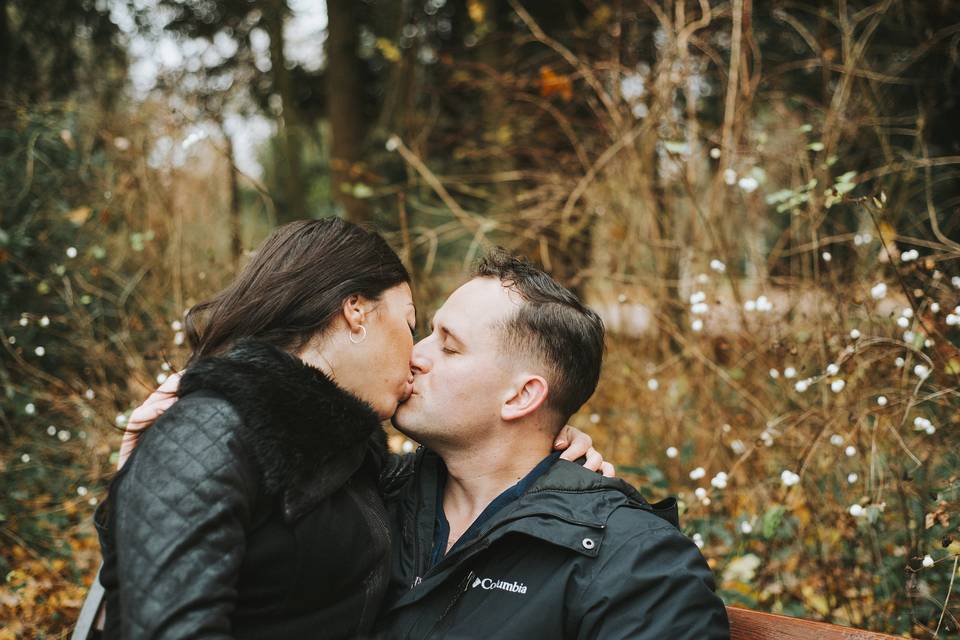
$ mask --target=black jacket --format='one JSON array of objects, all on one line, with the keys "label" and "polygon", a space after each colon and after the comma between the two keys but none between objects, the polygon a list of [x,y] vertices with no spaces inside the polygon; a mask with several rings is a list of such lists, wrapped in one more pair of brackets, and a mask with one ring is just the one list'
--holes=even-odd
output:
[{"label": "black jacket", "polygon": [[374,410],[295,357],[263,343],[246,342],[223,357],[206,359],[191,367],[180,383],[181,399],[144,434],[137,449],[115,479],[96,517],[105,559],[100,579],[107,592],[107,638],[353,638],[370,630],[389,580],[390,533],[377,481],[387,462],[384,435]]},{"label": "black jacket", "polygon": [[678,530],[675,501],[649,505],[634,488],[620,480],[606,479],[574,463],[558,460],[524,495],[495,514],[476,536],[428,570],[437,506],[437,485],[442,463],[435,454],[422,450],[416,463],[416,475],[402,492],[394,514],[394,579],[380,628],[385,638],[505,639],[564,638],[710,640],[730,637],[724,604],[714,593],[714,577],[696,546]]}]

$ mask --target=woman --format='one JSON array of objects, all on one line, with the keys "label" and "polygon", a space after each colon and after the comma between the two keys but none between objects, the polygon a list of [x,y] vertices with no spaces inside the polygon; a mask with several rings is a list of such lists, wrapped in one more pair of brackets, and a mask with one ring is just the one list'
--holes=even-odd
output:
[{"label": "woman", "polygon": [[410,392],[409,361],[416,318],[406,269],[380,236],[336,218],[292,223],[274,232],[232,286],[189,312],[186,323],[194,351],[177,393],[180,399],[140,439],[139,445],[113,481],[108,498],[96,515],[105,559],[100,579],[106,590],[106,638],[211,637],[263,638],[356,637],[370,631],[388,581],[390,538],[381,491],[398,477],[398,460],[387,453],[381,424]]}]

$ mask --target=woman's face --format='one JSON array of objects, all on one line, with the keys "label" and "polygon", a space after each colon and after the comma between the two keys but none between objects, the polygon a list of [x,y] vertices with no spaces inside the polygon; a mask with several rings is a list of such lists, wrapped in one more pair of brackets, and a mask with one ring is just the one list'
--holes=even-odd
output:
[{"label": "woman's face", "polygon": [[[416,312],[410,287],[406,282],[384,291],[379,301],[371,302],[372,311],[366,315],[365,327],[367,336],[358,344],[345,345],[356,357],[350,359],[357,363],[354,369],[361,377],[355,379],[353,391],[361,398],[369,403],[383,420],[394,414],[399,403],[408,398],[412,388],[412,378],[410,363],[416,319]],[[354,334],[354,341],[362,334]]]}]

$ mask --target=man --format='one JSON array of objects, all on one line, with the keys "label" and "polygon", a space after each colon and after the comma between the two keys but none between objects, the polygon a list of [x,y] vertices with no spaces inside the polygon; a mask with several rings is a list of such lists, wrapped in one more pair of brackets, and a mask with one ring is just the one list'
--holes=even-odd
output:
[{"label": "man", "polygon": [[434,317],[431,335],[417,344],[413,351],[414,392],[393,418],[398,429],[424,445],[417,456],[411,481],[405,484],[394,506],[394,594],[383,613],[381,627],[388,638],[727,638],[729,633],[724,605],[713,592],[713,576],[695,545],[678,531],[675,502],[650,505],[628,484],[590,472],[551,453],[555,434],[594,391],[599,376],[603,345],[603,327],[600,318],[546,274],[499,251],[481,262],[474,278],[454,292]]}]

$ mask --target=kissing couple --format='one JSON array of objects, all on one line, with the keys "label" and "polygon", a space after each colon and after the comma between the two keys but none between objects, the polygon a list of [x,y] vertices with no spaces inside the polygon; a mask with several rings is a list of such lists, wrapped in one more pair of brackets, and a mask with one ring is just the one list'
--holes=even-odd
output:
[{"label": "kissing couple", "polygon": [[[134,412],[122,448],[122,465],[95,517],[104,559],[99,579],[105,605],[87,637],[145,639],[428,638],[568,638],[717,639],[730,637],[724,604],[715,594],[714,577],[696,546],[680,531],[675,500],[650,504],[592,449],[589,436],[565,424],[597,388],[605,342],[602,319],[548,274],[501,249],[490,252],[435,313],[427,336],[414,345],[416,314],[408,271],[379,234],[337,218],[292,222],[271,234],[232,285],[187,313],[186,328],[192,352],[182,377],[176,375]],[[387,420],[422,447],[407,455],[390,454],[381,422]]]}]

